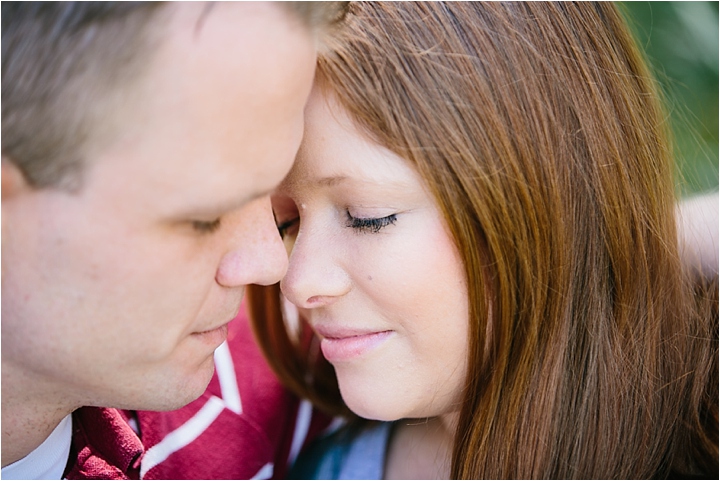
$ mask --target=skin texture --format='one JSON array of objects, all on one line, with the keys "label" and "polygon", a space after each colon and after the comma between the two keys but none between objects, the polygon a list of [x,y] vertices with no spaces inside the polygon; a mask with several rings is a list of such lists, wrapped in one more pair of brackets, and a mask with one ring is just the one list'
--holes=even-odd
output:
[{"label": "skin texture", "polygon": [[[349,408],[362,417],[379,420],[431,417],[453,413],[460,398],[466,369],[468,316],[467,295],[462,264],[436,204],[417,173],[406,161],[368,139],[353,125],[343,108],[315,87],[307,107],[305,137],[294,168],[273,197],[274,212],[290,253],[288,272],[280,284],[283,292],[321,337],[321,348],[336,370],[340,391]],[[326,339],[359,336],[369,337],[356,343]]]},{"label": "skin texture", "polygon": [[23,457],[43,440],[64,416],[83,405],[156,410],[177,409],[201,394],[213,373],[213,352],[226,338],[226,324],[237,314],[247,283],[276,283],[285,271],[287,259],[271,215],[269,193],[289,171],[303,132],[303,108],[314,76],[315,46],[310,33],[282,9],[266,4],[218,4],[205,16],[201,4],[172,5],[166,31],[140,85],[124,94],[123,108],[109,116],[86,147],[88,167],[79,193],[29,187],[15,166],[3,158],[2,221],[2,386],[3,466]]}]

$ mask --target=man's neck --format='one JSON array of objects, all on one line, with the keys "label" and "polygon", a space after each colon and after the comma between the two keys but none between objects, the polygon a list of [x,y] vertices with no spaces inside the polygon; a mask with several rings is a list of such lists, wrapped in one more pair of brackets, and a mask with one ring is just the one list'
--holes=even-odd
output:
[{"label": "man's neck", "polygon": [[25,457],[42,443],[58,425],[63,418],[74,411],[75,407],[61,402],[57,402],[58,396],[53,396],[49,393],[39,393],[36,384],[32,392],[28,392],[21,389],[33,385],[26,377],[21,384],[17,380],[21,377],[12,375],[13,370],[3,365],[2,370],[2,468]]}]

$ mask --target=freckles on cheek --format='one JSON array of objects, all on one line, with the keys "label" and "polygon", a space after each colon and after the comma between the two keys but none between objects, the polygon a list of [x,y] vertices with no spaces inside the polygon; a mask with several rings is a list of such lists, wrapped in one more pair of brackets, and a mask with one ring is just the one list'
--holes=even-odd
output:
[{"label": "freckles on cheek", "polygon": [[387,309],[392,311],[405,310],[426,299],[433,287],[433,278],[432,271],[428,269],[427,254],[423,255],[422,249],[406,243],[394,251],[383,250],[376,262],[358,263],[367,266],[364,271],[364,285],[369,291],[377,302],[382,302]]}]

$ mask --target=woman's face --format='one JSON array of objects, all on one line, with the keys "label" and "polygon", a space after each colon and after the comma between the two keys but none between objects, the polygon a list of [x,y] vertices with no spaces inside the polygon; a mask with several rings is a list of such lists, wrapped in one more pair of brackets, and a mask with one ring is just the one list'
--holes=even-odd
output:
[{"label": "woman's face", "polygon": [[468,317],[467,290],[462,262],[438,208],[417,172],[408,162],[368,139],[355,127],[343,108],[316,87],[306,108],[305,137],[295,165],[273,199],[274,214],[290,254],[288,273],[281,283],[283,293],[296,305],[321,339],[322,353],[334,365],[343,399],[354,412],[363,417],[381,420],[435,416],[458,410],[466,371]]}]

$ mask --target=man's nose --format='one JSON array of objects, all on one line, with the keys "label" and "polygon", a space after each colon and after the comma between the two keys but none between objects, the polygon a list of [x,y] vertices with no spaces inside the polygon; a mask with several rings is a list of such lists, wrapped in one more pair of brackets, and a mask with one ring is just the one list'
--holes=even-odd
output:
[{"label": "man's nose", "polygon": [[271,285],[281,280],[287,270],[288,262],[287,253],[277,229],[273,216],[269,197],[263,197],[252,202],[233,215],[232,230],[228,233],[229,243],[229,249],[222,257],[216,273],[216,281],[221,285],[227,287],[236,287],[250,284]]}]

